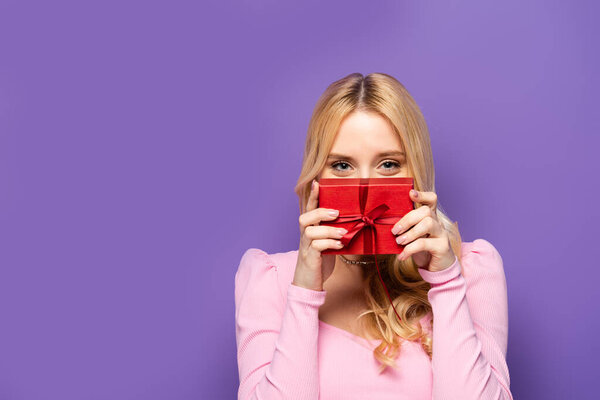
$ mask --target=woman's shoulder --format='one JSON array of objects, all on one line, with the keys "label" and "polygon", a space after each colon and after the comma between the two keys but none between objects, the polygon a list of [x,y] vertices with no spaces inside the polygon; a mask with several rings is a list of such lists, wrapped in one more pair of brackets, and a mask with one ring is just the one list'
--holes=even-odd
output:
[{"label": "woman's shoulder", "polygon": [[504,281],[505,279],[503,260],[497,248],[488,240],[482,238],[478,238],[470,242],[462,242],[461,247],[461,259],[462,273],[467,282],[473,282],[474,280],[495,278]]},{"label": "woman's shoulder", "polygon": [[285,252],[275,252],[271,253],[259,248],[249,248],[242,255],[235,277],[236,287],[240,287],[246,285],[262,285],[261,289],[269,291],[278,290],[283,296],[287,291],[288,286],[293,280],[297,258],[298,250],[292,250]]},{"label": "woman's shoulder", "polygon": [[494,245],[489,241],[483,238],[477,238],[470,242],[464,241],[461,243],[462,249],[463,254],[470,252],[480,252],[482,251],[488,253],[498,253],[498,251]]},{"label": "woman's shoulder", "polygon": [[271,253],[259,248],[249,248],[242,255],[240,264],[240,268],[273,268],[279,272],[284,274],[286,273],[295,266],[297,260],[298,250],[292,250],[285,252],[277,252]]}]

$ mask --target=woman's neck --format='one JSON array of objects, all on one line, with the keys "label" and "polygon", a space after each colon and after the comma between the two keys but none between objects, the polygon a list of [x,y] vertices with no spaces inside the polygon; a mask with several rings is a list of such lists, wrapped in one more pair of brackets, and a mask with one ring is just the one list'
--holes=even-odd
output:
[{"label": "woman's neck", "polygon": [[374,259],[372,255],[344,255],[343,257],[351,261],[366,261],[370,263],[366,264],[358,264],[348,263],[343,260],[341,255],[336,258],[336,263],[334,273],[337,271],[337,275],[340,280],[357,282],[362,282],[364,275],[365,269],[374,266]]}]

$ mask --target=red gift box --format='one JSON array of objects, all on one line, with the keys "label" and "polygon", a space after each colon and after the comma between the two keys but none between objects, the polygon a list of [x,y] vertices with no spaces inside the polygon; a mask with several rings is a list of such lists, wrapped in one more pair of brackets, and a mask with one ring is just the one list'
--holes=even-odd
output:
[{"label": "red gift box", "polygon": [[324,178],[319,180],[319,207],[336,209],[340,212],[336,220],[321,221],[320,225],[325,225],[345,228],[349,232],[341,239],[345,246],[340,249],[326,249],[320,253],[324,254],[400,254],[405,247],[396,243],[396,236],[392,234],[391,229],[403,216],[414,208],[414,204],[410,198],[409,192],[413,187],[413,177],[391,177],[389,178]]}]

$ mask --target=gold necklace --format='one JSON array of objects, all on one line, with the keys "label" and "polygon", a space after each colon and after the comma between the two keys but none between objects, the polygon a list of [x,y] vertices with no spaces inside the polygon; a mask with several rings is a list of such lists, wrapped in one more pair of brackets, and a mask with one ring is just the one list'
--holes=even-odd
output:
[{"label": "gold necklace", "polygon": [[371,264],[375,262],[373,261],[366,261],[350,260],[340,254],[340,256],[345,263],[352,264]]}]

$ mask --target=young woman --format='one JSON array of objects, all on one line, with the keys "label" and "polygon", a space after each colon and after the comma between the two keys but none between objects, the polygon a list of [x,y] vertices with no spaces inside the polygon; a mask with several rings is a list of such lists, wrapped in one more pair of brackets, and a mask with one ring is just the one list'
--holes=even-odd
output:
[{"label": "young woman", "polygon": [[[300,241],[298,250],[269,254],[257,248],[249,248],[243,255],[235,277],[236,335],[240,384],[238,399],[512,399],[506,355],[508,328],[507,291],[502,259],[495,247],[484,238],[462,243],[457,226],[442,211],[435,192],[433,160],[428,130],[420,109],[402,84],[387,74],[375,73],[364,76],[356,72],[331,84],[320,98],[310,119],[301,173],[295,188],[300,200]],[[378,177],[413,177],[415,191],[410,195],[416,207],[390,228],[404,249],[401,255],[342,255],[320,254],[326,249],[342,248],[343,229],[320,225],[320,221],[335,220],[338,210],[318,208],[319,178],[374,178]],[[374,256],[378,261],[389,298],[374,265]]]}]

